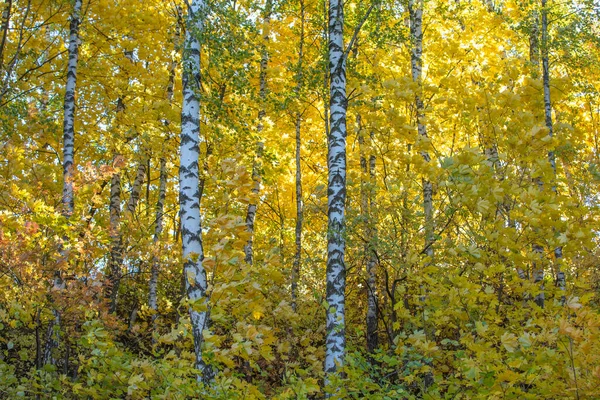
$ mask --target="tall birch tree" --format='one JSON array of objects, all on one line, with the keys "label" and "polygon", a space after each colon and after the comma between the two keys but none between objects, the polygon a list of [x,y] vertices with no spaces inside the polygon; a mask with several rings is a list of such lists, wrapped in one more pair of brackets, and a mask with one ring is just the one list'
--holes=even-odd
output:
[{"label": "tall birch tree", "polygon": [[[422,94],[422,69],[423,63],[422,59],[423,47],[423,0],[408,0],[410,26],[411,52],[411,72],[413,81],[419,85],[415,98],[416,118],[419,140],[428,140],[427,132],[427,128],[425,124],[425,109]],[[425,249],[425,254],[430,257],[433,257],[434,228],[433,221],[433,186],[429,178],[425,177],[422,180],[423,205],[424,217]],[[424,150],[420,154],[426,162],[430,162],[431,158],[428,152]]]},{"label": "tall birch tree", "polygon": [[345,212],[346,190],[346,138],[347,134],[346,121],[347,108],[346,85],[346,55],[344,49],[343,33],[344,17],[344,6],[342,0],[330,0],[329,5],[328,31],[329,35],[329,110],[330,110],[327,160],[328,170],[328,230],[326,284],[326,299],[327,315],[326,330],[325,379],[326,387],[344,364],[346,343],[345,320],[345,288],[346,284],[345,251]]},{"label": "tall birch tree", "polygon": [[203,332],[209,325],[207,286],[207,276],[203,264],[204,255],[203,250],[200,208],[199,154],[200,132],[200,55],[200,40],[206,8],[204,0],[193,0],[188,5],[183,55],[183,73],[182,77],[183,91],[183,101],[181,115],[179,186],[182,246],[186,291],[190,304],[189,310],[192,327],[195,355],[195,365],[201,374],[200,380],[207,383],[212,379],[213,373],[211,368],[206,362],[202,352]]},{"label": "tall birch tree", "polygon": [[[66,219],[70,219],[74,210],[74,192],[73,188],[75,119],[75,94],[77,78],[77,71],[79,52],[79,36],[80,14],[83,0],[76,0],[71,14],[69,40],[68,53],[67,79],[64,98],[63,135],[63,171],[62,214]],[[47,337],[43,357],[43,364],[53,363],[52,350],[58,346],[60,338],[59,333],[61,316],[59,310],[53,310],[54,320],[49,324]],[[55,276],[53,285],[55,290],[61,290],[65,288],[65,284],[59,269]],[[68,263],[68,254],[64,247],[61,250],[61,263]],[[6,28],[7,30],[11,2],[7,2]]]}]

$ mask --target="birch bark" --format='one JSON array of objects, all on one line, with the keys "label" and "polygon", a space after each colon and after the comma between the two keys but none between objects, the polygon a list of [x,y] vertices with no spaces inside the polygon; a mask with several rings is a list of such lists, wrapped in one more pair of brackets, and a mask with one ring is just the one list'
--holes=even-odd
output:
[{"label": "birch bark", "polygon": [[203,254],[202,231],[200,215],[199,168],[200,120],[200,59],[201,53],[199,37],[202,32],[205,9],[204,0],[192,0],[188,6],[183,58],[183,99],[181,117],[180,161],[179,176],[181,232],[184,269],[187,296],[191,304],[189,310],[193,333],[196,367],[200,372],[199,380],[208,383],[213,377],[212,369],[206,362],[202,353],[203,331],[209,327],[209,321],[206,271],[203,265]]},{"label": "birch bark", "polygon": [[[74,209],[73,174],[74,158],[75,93],[77,77],[77,72],[79,49],[79,29],[82,0],[76,0],[71,15],[68,54],[67,77],[64,100],[63,135],[63,180],[62,203],[62,214],[68,219],[72,216]],[[59,310],[53,309],[54,318],[49,325],[43,355],[43,364],[54,364],[52,350],[58,347],[60,340],[60,326],[61,316]],[[53,290],[58,291],[65,289],[65,284],[58,270],[54,276]],[[68,255],[65,249],[61,247],[61,263],[68,263]],[[7,1],[6,21],[4,29],[7,29],[11,2]]]},{"label": "birch bark", "polygon": [[347,134],[346,123],[347,106],[346,87],[346,57],[344,53],[343,32],[344,19],[343,4],[342,0],[329,0],[329,69],[330,119],[328,141],[328,233],[326,287],[327,315],[326,329],[325,380],[326,386],[331,383],[331,379],[335,376],[339,376],[339,370],[343,367],[346,347],[345,326],[345,288],[346,284],[345,251],[345,212],[346,190],[346,138]]},{"label": "birch bark", "polygon": [[[267,91],[267,71],[269,58],[269,54],[266,45],[269,40],[269,26],[272,10],[272,0],[267,0],[265,6],[263,18],[263,30],[262,35],[263,39],[262,52],[260,64],[259,89],[259,95],[261,104],[261,108],[258,114],[258,121],[257,130],[259,136],[264,129],[263,120],[266,114],[265,106],[265,102]],[[246,225],[250,236],[244,248],[245,256],[245,261],[252,266],[254,257],[253,250],[254,228],[256,216],[257,203],[250,203],[246,215]],[[258,194],[260,190],[260,184],[261,178],[260,174],[261,166],[261,161],[264,150],[264,143],[260,137],[258,138],[256,157],[253,163],[252,174],[254,185],[252,191],[258,202]]]},{"label": "birch bark", "polygon": [[[121,176],[118,170],[111,176],[110,195],[110,201],[109,210],[110,214],[109,223],[109,234],[111,241],[111,245],[108,270],[109,272],[109,312],[113,313],[116,311],[117,297],[119,289],[121,276],[121,267],[123,259],[122,246],[122,239],[120,231],[121,207]],[[120,155],[116,155],[113,160],[113,167],[118,169],[121,157]]]},{"label": "birch bark", "polygon": [[[412,44],[411,55],[411,64],[412,78],[419,86],[419,91],[415,96],[416,117],[418,130],[418,134],[421,139],[427,139],[427,128],[425,124],[424,105],[420,91],[421,90],[422,70],[423,35],[422,30],[423,0],[409,0],[408,4],[410,21],[410,35]],[[425,242],[425,254],[432,258],[434,253],[433,244],[434,240],[433,223],[433,187],[431,182],[426,178],[422,178]],[[430,154],[426,151],[421,151],[421,155],[426,162],[430,162]]]},{"label": "birch bark", "polygon": [[[164,210],[164,204],[166,196],[166,185],[167,181],[166,160],[163,155],[160,159],[159,194],[156,205],[155,218],[155,228],[153,240],[155,248],[155,253],[152,258],[151,276],[149,283],[149,297],[148,301],[150,309],[153,310],[152,319],[152,327],[154,333],[157,329],[158,308],[157,297],[157,290],[160,267],[160,263],[158,254],[159,250],[158,247],[163,228]],[[177,65],[177,61],[172,59],[169,70],[169,79],[167,87],[167,99],[171,105],[174,93],[175,71]],[[175,35],[175,42],[177,47],[180,37],[180,33],[179,24],[177,24]],[[164,120],[165,127],[170,126],[170,120]],[[177,15],[180,16],[180,9],[176,7]],[[152,341],[155,345],[155,339],[153,335]]]}]

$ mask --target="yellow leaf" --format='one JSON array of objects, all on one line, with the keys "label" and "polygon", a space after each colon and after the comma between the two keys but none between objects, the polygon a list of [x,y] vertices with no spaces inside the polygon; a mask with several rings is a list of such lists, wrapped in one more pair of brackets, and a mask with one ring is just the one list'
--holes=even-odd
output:
[{"label": "yellow leaf", "polygon": [[582,307],[582,304],[579,303],[579,297],[575,297],[571,296],[567,301],[567,306],[572,309],[577,309]]},{"label": "yellow leaf", "polygon": [[257,320],[258,320],[262,317],[263,313],[257,310],[254,310],[252,313],[253,318]]},{"label": "yellow leaf", "polygon": [[501,340],[501,342],[505,349],[510,353],[514,352],[517,350],[518,346],[518,342],[517,338],[514,334],[506,332],[502,335]]}]

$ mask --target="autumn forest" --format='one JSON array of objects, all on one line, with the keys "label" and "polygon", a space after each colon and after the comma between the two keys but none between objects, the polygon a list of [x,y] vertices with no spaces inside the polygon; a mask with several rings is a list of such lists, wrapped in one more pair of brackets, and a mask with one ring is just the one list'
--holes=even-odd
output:
[{"label": "autumn forest", "polygon": [[600,391],[600,2],[591,0],[1,0],[0,41],[0,399],[599,399]]}]

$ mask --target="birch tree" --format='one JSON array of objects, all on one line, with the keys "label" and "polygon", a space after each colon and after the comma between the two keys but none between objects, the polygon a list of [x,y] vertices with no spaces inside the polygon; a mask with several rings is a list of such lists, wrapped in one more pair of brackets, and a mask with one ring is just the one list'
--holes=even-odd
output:
[{"label": "birch tree", "polygon": [[[266,46],[269,40],[269,26],[272,10],[272,0],[267,0],[263,14],[263,24],[261,54],[259,80],[259,98],[261,103],[258,118],[257,132],[259,136],[264,129],[263,120],[266,115],[265,103],[267,92],[267,71],[269,59],[269,54]],[[254,184],[252,191],[255,196],[255,201],[249,204],[246,216],[246,225],[250,236],[244,248],[246,262],[251,265],[253,262],[253,244],[254,228],[256,216],[257,204],[261,178],[260,173],[262,156],[264,151],[264,144],[263,139],[259,137],[257,145],[256,157],[253,163],[252,172],[252,177]]]},{"label": "birch tree", "polygon": [[[411,72],[413,81],[419,85],[415,100],[416,118],[419,140],[428,142],[427,129],[425,122],[425,109],[422,97],[422,90],[421,86],[422,76],[423,30],[423,0],[409,0],[408,4],[410,23],[411,53]],[[433,247],[434,238],[433,223],[433,186],[429,178],[423,177],[422,182],[424,220],[425,246],[425,254],[431,258],[434,254]],[[426,162],[430,162],[431,158],[428,152],[424,150],[420,154]]]},{"label": "birch tree", "polygon": [[[73,187],[75,119],[75,94],[77,78],[77,71],[79,52],[79,29],[82,0],[76,0],[71,14],[69,39],[68,54],[67,78],[64,99],[63,134],[63,173],[62,214],[67,220],[71,218],[74,210],[74,192]],[[59,333],[61,316],[59,310],[53,309],[54,320],[48,325],[48,332],[43,357],[43,364],[53,363],[52,350],[58,346],[60,338]],[[53,284],[55,291],[66,289],[60,270],[57,270]],[[64,246],[61,250],[61,262],[65,264],[68,262],[68,253]],[[11,2],[7,1],[6,27],[3,29],[7,29]],[[4,32],[3,47],[6,34]]]},{"label": "birch tree", "polygon": [[327,321],[326,326],[325,382],[326,386],[331,383],[331,379],[338,374],[339,369],[343,367],[346,347],[345,316],[345,288],[346,284],[345,251],[345,212],[346,190],[346,138],[347,134],[346,125],[347,104],[346,89],[346,58],[343,39],[344,9],[342,0],[329,0],[329,25],[328,29],[329,37],[328,45],[329,49],[329,108],[330,112],[329,125],[327,167],[328,165],[328,230],[327,253],[326,292]]},{"label": "birch tree", "polygon": [[195,354],[195,365],[201,374],[200,380],[206,383],[212,379],[212,369],[206,362],[202,351],[203,331],[209,327],[209,320],[207,288],[207,276],[203,264],[203,256],[202,231],[200,215],[199,147],[200,139],[200,51],[200,36],[202,32],[205,9],[204,0],[193,0],[188,6],[183,54],[183,73],[182,77],[183,91],[183,100],[181,118],[179,185],[181,229],[184,270],[187,297],[190,303],[189,311],[191,320]]},{"label": "birch tree", "polygon": [[[148,305],[153,312],[152,317],[153,332],[156,332],[156,324],[158,315],[157,294],[158,279],[160,267],[160,263],[158,254],[159,250],[157,247],[160,241],[163,229],[164,207],[166,192],[167,175],[165,154],[161,154],[159,170],[159,194],[156,205],[155,214],[155,227],[153,241],[155,248],[155,253],[152,258],[151,274],[149,284]],[[177,66],[177,61],[173,58],[170,63],[169,72],[169,79],[167,87],[167,99],[170,105],[173,101],[175,77],[175,70]],[[178,20],[175,32],[175,39],[176,47],[180,46],[180,29]],[[181,11],[178,6],[175,10],[179,20]],[[165,127],[169,128],[170,122],[167,118],[164,122]],[[153,335],[153,343],[156,342]]]}]

